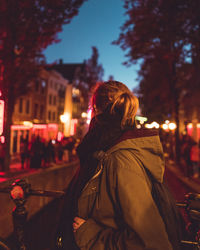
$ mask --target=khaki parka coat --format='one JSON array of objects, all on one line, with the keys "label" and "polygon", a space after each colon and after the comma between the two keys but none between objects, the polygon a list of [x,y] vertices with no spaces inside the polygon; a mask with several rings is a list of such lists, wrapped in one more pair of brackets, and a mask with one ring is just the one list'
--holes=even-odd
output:
[{"label": "khaki parka coat", "polygon": [[148,136],[142,135],[135,138],[130,138],[120,141],[106,152],[101,151],[94,153],[99,160],[99,164],[95,175],[91,178],[82,191],[78,201],[78,216],[86,220],[74,234],[76,243],[80,249],[85,250],[91,249],[94,250],[140,250],[144,249],[151,250],[170,250],[172,247],[168,239],[164,224],[151,194],[151,183],[146,173],[145,169],[146,167],[157,180],[162,183],[164,172],[164,161],[161,143],[158,135]]}]

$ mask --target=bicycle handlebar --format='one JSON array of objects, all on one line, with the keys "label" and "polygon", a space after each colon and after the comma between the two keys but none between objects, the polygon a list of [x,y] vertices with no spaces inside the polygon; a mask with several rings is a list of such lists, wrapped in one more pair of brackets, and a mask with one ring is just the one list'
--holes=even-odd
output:
[{"label": "bicycle handlebar", "polygon": [[[25,195],[28,196],[38,196],[53,197],[57,198],[62,196],[66,193],[63,191],[47,190],[36,190],[29,188],[26,190],[25,191]],[[17,183],[16,185],[9,187],[0,188],[0,193],[11,193],[12,190],[16,187],[18,187]],[[19,187],[21,188],[20,184]],[[23,189],[22,191],[24,191]]]},{"label": "bicycle handlebar", "polygon": [[30,189],[29,195],[38,196],[54,197],[59,197],[65,194],[65,193],[64,191],[60,191],[44,190],[36,190]]}]

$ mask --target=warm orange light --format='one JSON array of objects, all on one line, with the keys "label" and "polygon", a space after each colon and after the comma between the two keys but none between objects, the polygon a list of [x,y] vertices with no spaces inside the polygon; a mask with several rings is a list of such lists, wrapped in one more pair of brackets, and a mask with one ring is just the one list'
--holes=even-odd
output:
[{"label": "warm orange light", "polygon": [[56,129],[54,130],[58,129],[58,124],[53,123],[49,123],[48,125],[48,129]]},{"label": "warm orange light", "polygon": [[177,126],[176,125],[175,123],[169,123],[169,125],[168,125],[170,130],[175,130]]},{"label": "warm orange light", "polygon": [[70,114],[68,113],[64,113],[64,114],[60,116],[60,119],[62,123],[67,123],[68,122],[70,118]]},{"label": "warm orange light", "polygon": [[190,122],[187,126],[188,130],[189,129],[193,128],[193,124],[191,123]]},{"label": "warm orange light", "polygon": [[166,130],[170,127],[167,126],[169,125],[165,123],[166,124],[162,124],[161,127],[165,130]]}]

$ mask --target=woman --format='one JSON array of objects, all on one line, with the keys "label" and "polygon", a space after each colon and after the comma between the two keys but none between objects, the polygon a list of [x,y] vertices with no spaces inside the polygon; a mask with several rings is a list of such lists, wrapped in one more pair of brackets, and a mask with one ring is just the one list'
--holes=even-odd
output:
[{"label": "woman", "polygon": [[94,92],[92,99],[93,118],[88,132],[77,149],[81,164],[78,183],[77,204],[76,216],[73,223],[74,235],[76,243],[79,249],[92,249],[97,250],[112,249],[129,250],[149,249],[168,250],[172,248],[167,235],[164,224],[151,194],[151,183],[145,169],[147,169],[159,182],[163,182],[164,165],[162,148],[157,131],[144,129],[136,129],[135,124],[135,117],[138,107],[138,100],[128,88],[122,83],[115,81],[108,81],[98,85]]}]

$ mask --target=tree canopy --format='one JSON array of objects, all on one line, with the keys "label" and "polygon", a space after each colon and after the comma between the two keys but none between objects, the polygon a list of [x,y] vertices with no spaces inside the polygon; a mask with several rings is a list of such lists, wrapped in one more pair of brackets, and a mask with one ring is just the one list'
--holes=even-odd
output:
[{"label": "tree canopy", "polygon": [[192,1],[184,0],[170,0],[166,1],[160,0],[124,0],[124,5],[127,15],[127,19],[122,28],[118,39],[114,43],[120,46],[126,53],[127,60],[124,64],[132,64],[137,62],[142,59],[141,68],[139,72],[140,82],[138,89],[139,96],[140,96],[144,113],[159,120],[169,118],[177,123],[177,127],[176,134],[178,140],[179,128],[179,114],[181,101],[184,95],[191,89],[191,85],[199,90],[199,79],[200,47],[199,43],[200,35],[200,16],[199,18],[200,2],[197,0]]},{"label": "tree canopy", "polygon": [[[192,79],[193,86],[198,82],[199,76],[199,53],[200,49],[199,42],[200,34],[199,30],[200,24],[200,20],[199,15],[200,5],[199,1],[175,0],[164,1],[160,0],[126,0],[124,5],[128,19],[121,29],[121,34],[115,44],[120,45],[122,49],[126,51],[127,60],[124,64],[132,64],[141,59],[143,60],[142,66],[139,72],[141,82],[140,83],[139,93],[143,96],[143,102],[148,99],[144,92],[147,85],[152,90],[147,94],[153,97],[159,97],[161,105],[166,106],[166,100],[168,100],[168,111],[175,117],[177,101],[182,90],[188,89]],[[153,103],[145,103],[152,106],[152,113],[155,107]],[[187,76],[182,72],[187,67]],[[189,63],[188,59],[192,60]]]},{"label": "tree canopy", "polygon": [[85,79],[84,79],[86,83],[87,83],[90,90],[95,86],[97,82],[102,81],[103,73],[104,75],[104,70],[102,64],[99,63],[99,54],[98,50],[94,45],[92,48],[92,53],[91,57],[87,60],[85,62],[86,67],[85,74]]},{"label": "tree canopy", "polygon": [[58,41],[57,33],[61,31],[63,24],[69,23],[74,16],[78,14],[78,10],[85,0],[17,0],[2,0],[0,4],[0,86],[2,95],[6,102],[5,111],[6,116],[5,119],[5,135],[7,142],[7,152],[9,152],[10,126],[12,123],[12,115],[16,99],[21,95],[24,95],[29,89],[29,84],[31,80],[35,78],[39,69],[38,65],[40,65],[42,56],[42,51],[49,45]]}]

